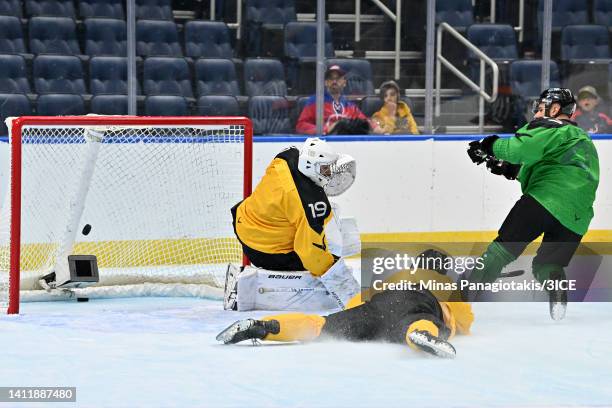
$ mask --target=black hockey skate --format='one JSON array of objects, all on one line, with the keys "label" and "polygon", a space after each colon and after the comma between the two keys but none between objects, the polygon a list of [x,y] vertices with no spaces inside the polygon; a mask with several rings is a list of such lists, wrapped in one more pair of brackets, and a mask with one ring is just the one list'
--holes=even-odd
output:
[{"label": "black hockey skate", "polygon": [[280,330],[280,326],[278,320],[263,321],[251,319],[245,319],[247,320],[236,321],[217,335],[215,340],[220,341],[226,344],[234,344],[248,339],[256,340],[263,339],[268,333],[278,334]]},{"label": "black hockey skate", "polygon": [[[549,291],[549,312],[552,319],[556,321],[560,321],[565,317],[567,305],[567,291],[559,288],[555,288]],[[566,279],[565,274],[561,271],[556,271],[551,274],[550,279],[556,282]]]},{"label": "black hockey skate", "polygon": [[408,335],[409,338],[420,350],[438,357],[451,359],[456,357],[456,350],[450,343],[438,337],[434,336],[430,333],[426,331],[416,330]]},{"label": "black hockey skate", "polygon": [[567,290],[556,289],[549,291],[549,309],[550,315],[553,320],[558,321],[562,320],[565,316],[567,307]]}]

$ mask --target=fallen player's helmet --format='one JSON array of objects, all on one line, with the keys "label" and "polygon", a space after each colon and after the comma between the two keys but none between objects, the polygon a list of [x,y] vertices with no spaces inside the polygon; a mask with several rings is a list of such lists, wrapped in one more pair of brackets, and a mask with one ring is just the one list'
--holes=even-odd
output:
[{"label": "fallen player's helmet", "polygon": [[534,101],[532,112],[535,114],[538,110],[541,103],[545,103],[545,116],[550,118],[550,108],[553,103],[557,103],[561,106],[561,110],[556,116],[560,114],[565,114],[569,116],[573,115],[576,108],[576,101],[570,89],[564,88],[549,88],[542,92],[539,98]]},{"label": "fallen player's helmet", "polygon": [[332,176],[332,167],[339,158],[339,154],[335,153],[331,147],[324,140],[317,138],[308,138],[305,142],[299,154],[298,167],[299,171],[321,187],[325,187],[329,182]]}]

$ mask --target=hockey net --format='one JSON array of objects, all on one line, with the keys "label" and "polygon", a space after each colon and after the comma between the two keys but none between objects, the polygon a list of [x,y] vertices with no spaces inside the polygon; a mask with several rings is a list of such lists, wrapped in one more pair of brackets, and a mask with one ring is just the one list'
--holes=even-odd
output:
[{"label": "hockey net", "polygon": [[0,305],[10,313],[18,313],[20,298],[46,298],[38,283],[40,277],[53,271],[59,260],[70,254],[96,255],[101,281],[93,288],[82,289],[88,296],[195,295],[219,294],[227,262],[242,262],[240,243],[234,238],[230,208],[251,192],[252,125],[247,118],[157,117],[122,117],[86,116],[81,117],[23,117],[6,120],[9,128],[10,170],[4,169],[9,182],[0,184],[6,190],[0,214]]}]

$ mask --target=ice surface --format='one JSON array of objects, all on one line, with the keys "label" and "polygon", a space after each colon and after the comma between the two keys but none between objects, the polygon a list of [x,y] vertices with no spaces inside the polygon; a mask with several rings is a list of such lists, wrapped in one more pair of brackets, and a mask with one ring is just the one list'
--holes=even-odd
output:
[{"label": "ice surface", "polygon": [[268,344],[256,347],[250,345],[222,346],[213,339],[216,334],[233,320],[265,313],[223,312],[219,301],[183,298],[141,298],[133,299],[97,300],[86,303],[23,303],[21,315],[0,317],[0,344],[4,352],[0,374],[0,384],[15,386],[77,386],[78,406],[102,407],[121,406],[283,407],[288,406],[315,407],[508,406],[539,406],[612,405],[610,339],[612,332],[612,303],[569,304],[567,318],[560,323],[552,322],[545,303],[475,304],[476,321],[472,335],[453,339],[458,355],[454,361],[441,360],[418,354],[400,345],[333,342],[288,345]]},{"label": "ice surface", "polygon": [[[507,407],[612,406],[612,358],[612,303],[571,303],[565,321],[552,322],[546,303],[483,303],[474,305],[476,319],[471,336],[456,337],[452,342],[458,351],[456,360],[443,360],[416,353],[405,346],[371,343],[328,342],[305,344],[264,344],[256,348],[248,343],[231,346],[218,345],[214,336],[234,320],[266,314],[221,311],[221,301],[189,298],[136,298],[132,299],[97,299],[87,303],[65,302],[23,303],[20,316],[0,316],[0,346],[3,350],[0,377],[1,386],[77,386],[77,404],[49,404],[53,407],[336,407]],[[26,404],[0,404],[26,408]]]}]

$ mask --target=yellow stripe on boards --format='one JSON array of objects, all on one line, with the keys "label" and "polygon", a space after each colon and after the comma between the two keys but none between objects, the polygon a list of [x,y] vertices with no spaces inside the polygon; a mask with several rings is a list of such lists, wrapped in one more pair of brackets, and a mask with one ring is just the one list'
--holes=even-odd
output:
[{"label": "yellow stripe on boards", "polygon": [[[99,267],[129,267],[203,264],[241,262],[241,246],[235,238],[196,239],[132,240],[89,242],[76,243],[74,254],[96,254]],[[449,231],[443,232],[368,233],[360,234],[363,244],[374,243],[489,243],[497,236],[497,231]],[[52,265],[57,245],[51,244],[32,243],[23,245],[21,256],[21,270],[35,270]],[[578,249],[577,254],[589,254],[594,252],[601,255],[612,254],[612,230],[590,230],[582,240],[583,245]],[[8,247],[1,247],[0,252],[0,270],[8,271],[8,251]],[[542,237],[526,249],[524,255],[534,254]]]}]

